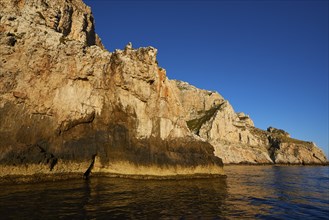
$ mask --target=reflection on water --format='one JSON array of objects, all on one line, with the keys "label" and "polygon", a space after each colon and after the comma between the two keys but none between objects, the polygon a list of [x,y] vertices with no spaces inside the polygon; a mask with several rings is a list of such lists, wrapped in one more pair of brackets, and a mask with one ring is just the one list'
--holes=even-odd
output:
[{"label": "reflection on water", "polygon": [[328,218],[329,206],[329,167],[321,167],[281,166],[232,166],[226,168],[228,176],[227,186],[228,185],[229,198],[226,204],[234,204],[242,216],[253,216],[259,218],[269,218],[269,217],[282,219],[291,218],[295,219],[308,218]]},{"label": "reflection on water", "polygon": [[329,210],[329,197],[328,193],[329,179],[329,167],[287,167],[265,166],[226,166],[227,176],[213,179],[179,180],[139,180],[101,177],[92,178],[88,181],[80,180],[75,180],[11,186],[1,186],[0,197],[0,212],[1,220],[5,217],[19,219],[41,219],[45,217],[62,218],[77,218],[90,219],[94,218],[129,219],[219,219],[252,218],[305,218],[309,217],[316,218],[326,218]]},{"label": "reflection on water", "polygon": [[[132,218],[143,218],[147,217],[152,219],[162,217],[176,218],[177,217],[206,217],[221,216],[224,208],[224,202],[227,196],[227,191],[226,178],[191,180],[137,180],[114,178],[106,178],[92,178],[87,182],[81,180],[61,181],[63,182],[37,184],[14,186],[8,186],[4,191],[0,192],[1,202],[0,213],[10,213],[11,216],[20,217],[24,212],[24,216],[31,218],[40,218],[45,215],[49,216],[71,216],[75,218],[107,217],[123,219]],[[21,211],[16,213],[17,207]]]}]

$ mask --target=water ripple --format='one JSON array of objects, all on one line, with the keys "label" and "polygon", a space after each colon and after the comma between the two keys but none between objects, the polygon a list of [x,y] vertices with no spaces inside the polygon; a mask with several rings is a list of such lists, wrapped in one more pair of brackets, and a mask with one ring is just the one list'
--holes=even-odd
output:
[{"label": "water ripple", "polygon": [[1,219],[42,219],[46,218],[74,219],[218,219],[328,219],[329,205],[328,187],[329,187],[328,167],[300,167],[252,166],[226,166],[227,176],[213,179],[177,180],[138,180],[114,178],[96,177],[92,178],[88,181],[80,180],[72,180],[34,184],[8,185],[2,186],[0,193],[0,213]]}]

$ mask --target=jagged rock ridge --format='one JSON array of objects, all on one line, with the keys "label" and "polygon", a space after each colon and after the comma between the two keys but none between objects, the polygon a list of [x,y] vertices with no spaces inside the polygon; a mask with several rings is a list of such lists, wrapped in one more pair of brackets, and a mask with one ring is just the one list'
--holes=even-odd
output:
[{"label": "jagged rock ridge", "polygon": [[[171,175],[200,173],[205,174],[222,174],[222,158],[227,162],[248,162],[250,159],[258,163],[286,162],[301,163],[322,163],[325,159],[323,154],[313,145],[308,146],[307,155],[315,154],[305,160],[306,156],[295,156],[295,162],[287,154],[292,148],[284,142],[280,135],[269,135],[270,133],[253,128],[253,122],[247,115],[235,113],[232,107],[218,93],[201,90],[182,82],[167,80],[166,71],[158,66],[156,59],[157,50],[152,47],[133,49],[131,43],[124,49],[110,53],[104,49],[99,38],[95,33],[93,17],[90,9],[80,0],[63,1],[35,0],[0,0],[0,177],[8,174],[65,173],[74,172],[85,173],[92,166],[94,172],[103,172],[132,175]],[[298,142],[295,148],[307,149]]]}]

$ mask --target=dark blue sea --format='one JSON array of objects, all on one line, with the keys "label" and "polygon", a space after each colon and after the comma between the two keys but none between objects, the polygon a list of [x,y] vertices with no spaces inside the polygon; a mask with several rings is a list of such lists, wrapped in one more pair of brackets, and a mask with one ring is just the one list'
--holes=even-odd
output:
[{"label": "dark blue sea", "polygon": [[329,219],[329,167],[313,166],[225,166],[227,177],[206,179],[166,180],[142,180],[104,177],[93,177],[87,181],[80,179],[29,184],[7,185],[0,186],[0,219]]}]

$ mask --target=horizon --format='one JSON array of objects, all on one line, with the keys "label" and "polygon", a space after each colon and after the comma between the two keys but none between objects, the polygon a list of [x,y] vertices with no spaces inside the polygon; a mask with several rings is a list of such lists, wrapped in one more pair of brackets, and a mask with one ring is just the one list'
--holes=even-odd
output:
[{"label": "horizon", "polygon": [[152,46],[158,49],[157,59],[161,67],[167,70],[167,78],[185,81],[199,88],[209,90],[215,90],[230,102],[236,112],[243,112],[249,115],[254,122],[256,127],[266,130],[270,126],[285,130],[294,138],[314,142],[323,150],[328,158],[328,38],[328,2],[320,0],[310,1],[193,1],[186,0],[174,1],[99,1],[83,0],[91,9],[95,19],[96,32],[107,50],[123,49],[128,42],[132,42],[134,48]]}]

